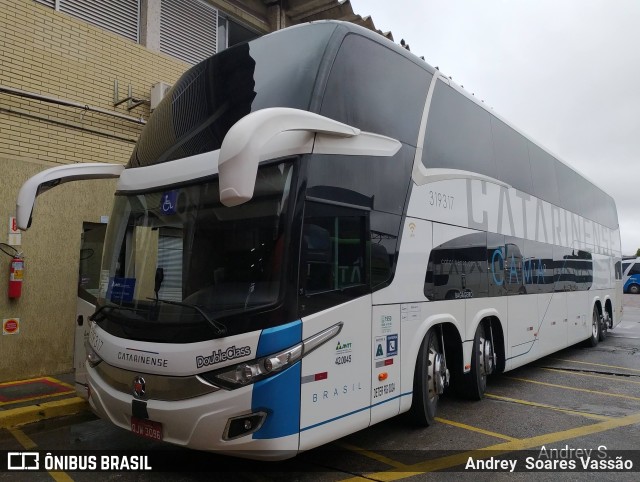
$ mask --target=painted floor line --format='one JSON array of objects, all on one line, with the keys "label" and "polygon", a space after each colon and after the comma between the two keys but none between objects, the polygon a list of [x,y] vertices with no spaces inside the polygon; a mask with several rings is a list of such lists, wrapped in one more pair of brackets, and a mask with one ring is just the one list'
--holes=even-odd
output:
[{"label": "painted floor line", "polygon": [[70,384],[52,377],[44,376],[46,377],[40,377],[47,380],[53,383],[70,388],[71,390],[75,390],[74,386]]},{"label": "painted floor line", "polygon": [[88,410],[88,403],[83,399],[79,397],[74,397],[69,399],[55,401],[34,405],[4,410],[0,410],[0,428],[5,428],[17,426],[38,421],[57,417],[70,415]]},{"label": "painted floor line", "polygon": [[[30,379],[4,382],[0,383],[0,389],[8,387],[23,387],[38,382],[52,384],[49,386],[55,386],[63,388],[57,391],[46,393],[40,393],[32,394],[24,398],[19,397],[15,398],[8,397],[8,400],[0,401],[0,407],[11,405],[19,404],[36,400],[58,397],[68,395],[75,392],[75,388],[67,383],[52,377],[44,376]],[[7,397],[0,396],[0,400]]]},{"label": "painted floor line", "polygon": [[565,362],[581,364],[596,366],[611,368],[613,368],[630,371],[636,372],[640,372],[640,369],[635,369],[626,367],[603,364],[573,360],[565,359],[551,358],[551,359]]},{"label": "painted floor line", "polygon": [[551,433],[497,444],[479,449],[421,462],[409,466],[403,471],[393,470],[366,474],[366,477],[356,477],[342,480],[342,482],[351,481],[374,480],[382,482],[399,480],[433,471],[442,470],[466,464],[470,456],[476,460],[504,454],[518,450],[533,449],[545,445],[603,432],[640,423],[640,412],[627,416],[608,420],[589,425]]},{"label": "painted floor line", "polygon": [[37,400],[41,400],[68,395],[75,391],[71,389],[68,391],[66,391],[48,394],[35,396],[26,398],[22,398],[18,400],[14,400],[5,402],[0,402],[0,407],[12,405],[21,404],[32,401]]},{"label": "painted floor line", "polygon": [[3,382],[0,383],[0,387],[18,385],[36,381],[46,377],[35,377],[35,378],[19,380]]},{"label": "painted floor line", "polygon": [[349,444],[342,442],[335,444],[349,451],[362,455],[390,466],[399,469],[406,469],[407,465],[389,458],[378,453]]},{"label": "painted floor line", "polygon": [[514,441],[519,439],[510,436],[494,432],[462,423],[440,418],[441,417],[435,417],[435,420],[442,423],[475,432],[509,441]]},{"label": "painted floor line", "polygon": [[519,404],[556,411],[586,418],[603,421],[606,420],[610,420],[612,417],[574,410],[572,409],[559,407],[541,403],[518,399],[486,393],[487,398]]},{"label": "painted floor line", "polygon": [[596,378],[601,378],[614,381],[618,381],[623,382],[640,385],[640,381],[632,380],[628,378],[615,375],[605,375],[586,373],[560,369],[554,368],[545,368],[541,367],[538,369],[567,374],[581,376],[591,377]]},{"label": "painted floor line", "polygon": [[8,428],[7,430],[11,433],[14,438],[21,444],[23,448],[27,450],[31,450],[37,447],[37,444],[34,443],[33,440],[20,430],[15,428]]},{"label": "painted floor line", "polygon": [[514,380],[522,381],[527,383],[531,383],[546,386],[568,390],[581,392],[618,398],[640,401],[640,397],[636,397],[629,395],[614,393],[610,392],[598,391],[555,384],[528,379],[516,377],[504,377]]},{"label": "painted floor line", "polygon": [[[9,428],[8,430],[14,437],[22,446],[26,450],[32,450],[37,448],[37,444],[28,436],[22,431],[16,428]],[[64,472],[60,472],[48,471],[49,475],[57,482],[73,482],[73,479],[69,475]],[[44,462],[40,461],[41,465]]]}]

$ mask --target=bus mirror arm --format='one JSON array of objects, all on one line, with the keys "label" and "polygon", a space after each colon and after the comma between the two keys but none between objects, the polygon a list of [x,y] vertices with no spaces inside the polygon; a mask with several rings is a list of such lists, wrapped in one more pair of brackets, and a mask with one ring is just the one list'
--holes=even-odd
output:
[{"label": "bus mirror arm", "polygon": [[261,161],[285,156],[311,153],[330,154],[392,156],[402,147],[399,141],[383,136],[361,131],[357,128],[311,112],[289,108],[267,108],[248,114],[231,127],[223,140],[218,160],[220,195],[220,202],[229,207],[242,204],[252,199],[258,166]]},{"label": "bus mirror arm", "polygon": [[22,230],[26,230],[30,227],[32,214],[35,203],[36,197],[50,189],[66,182],[80,180],[114,178],[118,178],[124,169],[125,165],[119,164],[91,163],[82,163],[61,166],[48,169],[38,173],[27,180],[22,186],[19,191],[16,206],[16,223],[18,228]]}]

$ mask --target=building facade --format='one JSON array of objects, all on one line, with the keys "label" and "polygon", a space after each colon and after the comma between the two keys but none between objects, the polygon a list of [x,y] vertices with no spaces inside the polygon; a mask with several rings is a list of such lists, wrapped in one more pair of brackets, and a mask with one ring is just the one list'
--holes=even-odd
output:
[{"label": "building facade", "polygon": [[[4,175],[0,192],[0,241],[5,254],[0,253],[0,310],[4,333],[0,338],[0,382],[41,375],[63,373],[72,370],[78,286],[91,285],[99,274],[90,267],[99,265],[99,245],[91,245],[91,231],[108,221],[115,185],[114,181],[88,181],[66,184],[39,197],[33,215],[33,226],[21,235],[10,234],[18,190],[24,181],[41,170],[63,164],[85,162],[126,163],[155,101],[187,68],[222,49],[287,26],[312,20],[343,19],[376,30],[371,18],[355,15],[348,1],[326,0],[111,0],[107,2],[87,2],[83,0],[0,0],[0,170]],[[10,254],[15,250],[25,257],[21,298],[8,298]]]}]

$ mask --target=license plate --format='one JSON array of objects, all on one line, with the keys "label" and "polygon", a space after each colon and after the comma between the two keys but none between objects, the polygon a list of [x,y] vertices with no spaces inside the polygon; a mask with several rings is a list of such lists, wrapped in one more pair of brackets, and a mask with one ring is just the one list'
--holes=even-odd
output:
[{"label": "license plate", "polygon": [[162,424],[158,422],[153,421],[144,419],[140,419],[135,417],[131,417],[131,430],[133,433],[146,438],[154,440],[162,441]]}]

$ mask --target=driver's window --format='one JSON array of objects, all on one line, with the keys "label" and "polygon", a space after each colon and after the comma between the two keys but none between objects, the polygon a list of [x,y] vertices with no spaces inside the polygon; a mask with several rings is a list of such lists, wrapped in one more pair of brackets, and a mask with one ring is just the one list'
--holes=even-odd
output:
[{"label": "driver's window", "polygon": [[368,218],[368,211],[343,207],[319,202],[308,202],[306,206],[302,237],[300,276],[301,310],[304,315],[367,293],[369,284],[367,246],[369,241]]}]

